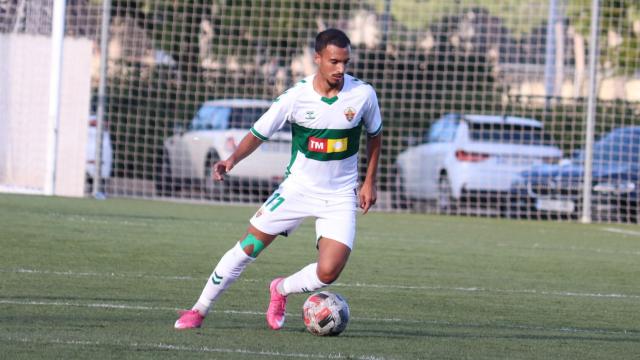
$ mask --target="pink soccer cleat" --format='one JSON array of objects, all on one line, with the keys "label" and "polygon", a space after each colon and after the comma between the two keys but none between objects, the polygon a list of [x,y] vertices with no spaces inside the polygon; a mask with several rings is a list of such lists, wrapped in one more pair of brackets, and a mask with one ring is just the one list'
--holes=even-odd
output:
[{"label": "pink soccer cleat", "polygon": [[285,314],[287,298],[286,296],[280,294],[277,289],[278,285],[285,279],[283,278],[276,278],[271,282],[270,287],[270,301],[268,309],[266,315],[267,322],[270,328],[274,330],[278,330],[282,328],[284,324],[285,320]]},{"label": "pink soccer cleat", "polygon": [[179,311],[180,317],[175,323],[174,327],[181,330],[186,329],[200,328],[204,319],[204,316],[200,314],[197,310],[182,310],[184,311]]}]

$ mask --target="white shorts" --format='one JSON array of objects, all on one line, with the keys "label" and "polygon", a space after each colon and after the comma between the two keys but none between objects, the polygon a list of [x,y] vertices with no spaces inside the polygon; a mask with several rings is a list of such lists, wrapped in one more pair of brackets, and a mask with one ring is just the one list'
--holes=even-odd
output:
[{"label": "white shorts", "polygon": [[353,196],[336,196],[332,197],[312,195],[307,194],[284,182],[265,202],[250,220],[251,224],[260,231],[273,235],[287,235],[293,232],[302,222],[306,218],[311,217],[316,218],[316,241],[323,237],[332,239],[342,243],[352,249],[354,245],[356,228],[357,198],[354,191]]}]

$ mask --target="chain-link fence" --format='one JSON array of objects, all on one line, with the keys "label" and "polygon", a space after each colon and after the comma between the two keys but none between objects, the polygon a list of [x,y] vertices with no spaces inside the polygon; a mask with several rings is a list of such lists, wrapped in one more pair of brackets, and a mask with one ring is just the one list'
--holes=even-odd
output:
[{"label": "chain-link fence", "polygon": [[[87,150],[89,180],[98,179],[101,192],[114,196],[258,204],[282,178],[291,153],[287,128],[261,148],[223,184],[210,181],[210,164],[229,155],[246,131],[273,99],[304,76],[314,73],[313,40],[318,31],[330,27],[343,28],[353,41],[350,73],[376,87],[384,120],[384,146],[378,175],[378,210],[431,212],[526,218],[578,219],[583,213],[599,222],[637,221],[640,151],[640,6],[636,0],[473,0],[449,2],[408,0],[332,1],[134,1],[66,1],[64,57],[77,56],[67,51],[69,38],[89,41],[90,60],[87,67],[63,67],[62,105],[88,91],[92,101],[74,104],[87,120],[97,113],[95,128],[86,120]],[[0,86],[0,132],[7,134],[0,145],[0,184],[10,191],[23,187],[15,177],[23,167],[43,159],[25,157],[31,147],[48,141],[41,132],[15,130],[45,95],[6,83]],[[5,49],[26,48],[51,34],[54,1],[0,0],[0,46]],[[0,74],[48,80],[50,59],[47,54],[24,61],[5,55],[0,53]],[[89,74],[90,84],[64,89],[69,72]],[[60,147],[72,138],[60,133]],[[95,143],[99,143],[101,157],[95,158]],[[101,89],[101,60],[105,70]],[[38,193],[39,184],[26,186]],[[100,28],[105,15],[108,27]],[[105,171],[94,171],[101,162]]]}]

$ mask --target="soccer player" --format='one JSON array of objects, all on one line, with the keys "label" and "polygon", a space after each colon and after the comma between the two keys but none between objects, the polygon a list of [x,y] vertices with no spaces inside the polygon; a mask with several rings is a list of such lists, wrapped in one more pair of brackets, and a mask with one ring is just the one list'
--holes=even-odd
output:
[{"label": "soccer player", "polygon": [[[291,294],[312,292],[335,282],[345,266],[355,241],[356,217],[358,204],[364,215],[377,200],[376,175],[381,145],[382,122],[376,94],[372,86],[347,74],[346,70],[350,59],[350,40],[341,30],[327,29],[316,36],[314,60],[317,66],[317,72],[299,82],[276,99],[266,113],[259,118],[229,158],[214,164],[214,179],[220,181],[243,159],[249,155],[288,121],[292,129],[292,157],[285,171],[286,177],[279,187],[252,217],[245,236],[222,256],[205,285],[199,298],[191,310],[182,311],[174,327],[178,329],[199,328],[212,305],[227,288],[238,279],[243,270],[279,235],[289,235],[307,217],[316,218],[316,234],[317,260],[291,275],[274,279],[270,284],[270,301],[266,315],[268,326],[276,331],[284,326],[287,296]],[[358,191],[358,160],[359,140],[363,126],[367,134],[367,169],[365,178]]]}]

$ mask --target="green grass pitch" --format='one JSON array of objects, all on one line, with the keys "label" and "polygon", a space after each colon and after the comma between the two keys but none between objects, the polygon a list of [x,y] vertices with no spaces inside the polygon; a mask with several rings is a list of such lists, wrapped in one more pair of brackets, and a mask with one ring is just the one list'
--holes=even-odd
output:
[{"label": "green grass pitch", "polygon": [[315,259],[313,222],[307,221],[289,238],[280,238],[259,256],[218,303],[200,330],[179,332],[173,329],[177,309],[191,307],[218,258],[240,238],[255,207],[217,206],[117,199],[103,201],[0,194],[0,358],[15,359],[125,358],[130,359],[372,359],[637,359],[640,355],[640,228],[636,225],[581,224],[422,215],[372,213],[359,217],[356,247],[341,278],[328,289],[343,294],[349,301],[353,317],[346,331],[339,337],[321,338],[306,333],[300,316],[304,295],[290,297],[287,322],[281,332],[268,329],[263,315],[268,301],[268,284],[273,277],[292,273]]}]

